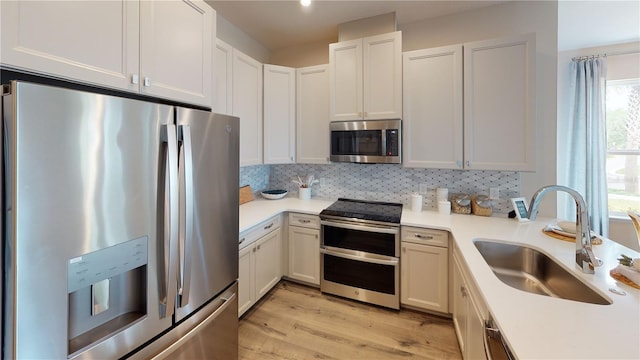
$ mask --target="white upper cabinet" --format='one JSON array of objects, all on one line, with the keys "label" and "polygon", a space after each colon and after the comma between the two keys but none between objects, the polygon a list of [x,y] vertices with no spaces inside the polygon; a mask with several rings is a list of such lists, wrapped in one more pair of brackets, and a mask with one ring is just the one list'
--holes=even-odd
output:
[{"label": "white upper cabinet", "polygon": [[525,35],[403,53],[403,98],[404,104],[403,135],[403,165],[409,167],[512,171],[535,171],[535,151],[534,147],[535,129],[535,35]]},{"label": "white upper cabinet", "polygon": [[212,81],[212,52],[215,35],[215,11],[202,0],[184,0],[182,1],[140,1],[140,54],[141,93],[211,107]]},{"label": "white upper cabinet", "polygon": [[294,68],[266,64],[263,66],[264,72],[264,77],[263,81],[264,87],[263,92],[264,112],[263,110],[264,122],[264,164],[282,164],[293,163],[295,159],[295,132],[296,72]]},{"label": "white upper cabinet", "polygon": [[535,90],[535,62],[536,50],[534,34],[468,43],[464,45],[464,131],[465,145],[464,150],[465,168],[480,170],[535,171]]},{"label": "white upper cabinet", "polygon": [[330,117],[332,121],[385,119],[402,117],[402,42],[401,31],[358,39],[330,44]]},{"label": "white upper cabinet", "polygon": [[233,82],[232,77],[232,67],[233,59],[232,55],[233,49],[230,45],[216,38],[216,45],[214,49],[214,80],[213,93],[212,110],[217,113],[232,115],[232,86]]},{"label": "white upper cabinet", "polygon": [[136,92],[203,106],[211,106],[212,66],[212,49],[215,36],[215,11],[202,0],[187,1],[102,1],[98,2],[68,1],[0,1],[2,30],[0,62],[7,67],[98,86]]},{"label": "white upper cabinet", "polygon": [[318,164],[325,164],[329,163],[330,131],[329,126],[330,121],[329,114],[329,65],[323,65],[297,68],[297,89],[296,148],[297,163]]},{"label": "white upper cabinet", "polygon": [[135,1],[95,1],[1,1],[1,45],[0,60],[2,64],[18,70],[27,70],[50,76],[74,80],[92,84],[133,91],[138,91],[138,85],[132,82],[132,76],[139,73],[139,3]]},{"label": "white upper cabinet", "polygon": [[263,156],[263,71],[261,63],[236,49],[233,49],[232,63],[232,77],[233,81],[232,90],[232,115],[240,117],[240,166],[244,166],[262,164]]},{"label": "white upper cabinet", "polygon": [[458,169],[462,166],[463,146],[463,128],[462,45],[457,45],[413,51],[403,53],[403,164],[407,167]]}]

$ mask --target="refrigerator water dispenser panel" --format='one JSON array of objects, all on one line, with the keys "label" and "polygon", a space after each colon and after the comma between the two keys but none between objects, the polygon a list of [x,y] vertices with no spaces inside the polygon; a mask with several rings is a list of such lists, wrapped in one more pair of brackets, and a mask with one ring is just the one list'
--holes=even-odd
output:
[{"label": "refrigerator water dispenser panel", "polygon": [[144,236],[73,258],[68,261],[68,355],[72,358],[89,348],[123,330],[147,316],[147,284],[148,238]]},{"label": "refrigerator water dispenser panel", "polygon": [[147,264],[148,246],[148,238],[145,236],[89,253],[69,260],[68,269],[68,294],[82,288],[91,285],[133,269]]}]

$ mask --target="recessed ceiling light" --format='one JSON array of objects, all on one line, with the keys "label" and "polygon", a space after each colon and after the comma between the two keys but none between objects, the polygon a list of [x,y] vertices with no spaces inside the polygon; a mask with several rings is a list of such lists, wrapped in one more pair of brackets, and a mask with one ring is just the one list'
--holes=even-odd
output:
[{"label": "recessed ceiling light", "polygon": [[301,5],[306,7],[310,6],[311,2],[311,0],[300,0]]}]

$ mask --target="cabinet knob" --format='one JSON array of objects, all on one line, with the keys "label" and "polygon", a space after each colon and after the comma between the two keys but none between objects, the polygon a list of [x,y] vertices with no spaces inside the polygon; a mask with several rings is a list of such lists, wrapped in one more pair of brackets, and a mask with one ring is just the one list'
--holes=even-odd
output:
[{"label": "cabinet knob", "polygon": [[256,252],[256,248],[254,247],[252,250],[252,252],[256,253],[254,252]]},{"label": "cabinet knob", "polygon": [[261,246],[262,245],[258,245],[257,248],[257,250],[260,250]]},{"label": "cabinet knob", "polygon": [[466,163],[466,167],[469,168],[470,166],[470,161],[467,160]]},{"label": "cabinet knob", "polygon": [[319,235],[318,237],[318,234],[315,234],[315,238],[318,239]]},{"label": "cabinet knob", "polygon": [[403,252],[406,252],[406,247],[404,247],[402,248]]},{"label": "cabinet knob", "polygon": [[367,118],[368,116],[368,112],[364,112],[364,117]]}]

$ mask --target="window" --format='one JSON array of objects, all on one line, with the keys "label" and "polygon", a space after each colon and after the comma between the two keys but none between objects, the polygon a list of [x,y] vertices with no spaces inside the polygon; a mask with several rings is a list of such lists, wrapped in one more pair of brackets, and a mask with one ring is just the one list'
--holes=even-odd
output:
[{"label": "window", "polygon": [[640,211],[640,82],[640,78],[613,80],[607,81],[606,96],[607,159],[607,174],[609,211],[611,216],[625,216],[628,210]]}]

